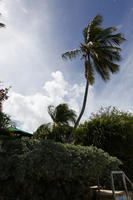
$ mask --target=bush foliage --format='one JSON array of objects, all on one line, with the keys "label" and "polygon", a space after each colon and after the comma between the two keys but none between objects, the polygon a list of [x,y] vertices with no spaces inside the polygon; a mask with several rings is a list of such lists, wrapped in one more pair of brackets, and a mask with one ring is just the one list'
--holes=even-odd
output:
[{"label": "bush foliage", "polygon": [[66,200],[70,199],[74,200],[83,199],[87,198],[87,193],[88,185],[96,184],[98,175],[100,177],[107,177],[112,169],[117,169],[121,162],[116,158],[110,156],[102,150],[95,147],[87,147],[77,146],[70,144],[65,144],[57,143],[50,141],[44,141],[29,139],[30,140],[10,139],[5,140],[0,140],[0,197],[7,197],[7,199],[15,198],[19,198],[21,200],[40,200],[44,199],[51,200]]},{"label": "bush foliage", "polygon": [[122,160],[123,164],[122,168],[129,177],[133,180],[133,167],[132,163],[133,157],[133,114],[128,112],[124,112],[120,111],[115,108],[108,107],[103,109],[103,108],[95,114],[92,115],[89,121],[87,121],[78,127],[75,137],[75,143],[78,144],[86,146],[93,145],[103,149],[105,151],[109,153],[110,155],[115,156]]},{"label": "bush foliage", "polygon": [[13,123],[11,121],[10,117],[6,114],[2,112],[0,112],[0,130],[3,129],[4,129],[12,125]]}]

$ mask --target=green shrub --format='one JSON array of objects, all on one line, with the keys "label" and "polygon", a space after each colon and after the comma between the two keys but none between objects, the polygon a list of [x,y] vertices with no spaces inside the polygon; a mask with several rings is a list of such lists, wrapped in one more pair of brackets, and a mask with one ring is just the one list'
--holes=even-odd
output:
[{"label": "green shrub", "polygon": [[4,129],[12,125],[13,123],[11,121],[10,117],[6,114],[2,112],[0,112],[0,129]]},{"label": "green shrub", "polygon": [[128,112],[124,112],[120,111],[115,108],[108,107],[110,108],[100,109],[97,113],[92,115],[89,121],[86,121],[84,124],[80,125],[76,132],[75,139],[75,144],[79,144],[84,146],[88,146],[93,145],[103,149],[105,151],[109,153],[110,155],[115,156],[120,159],[123,163],[122,169],[133,181],[133,164],[132,166],[133,160],[133,114]]},{"label": "green shrub", "polygon": [[[87,147],[77,146],[69,144],[64,144],[47,141],[32,140],[32,139],[27,140],[13,139],[8,140],[0,140],[0,197],[7,196],[7,199],[19,197],[20,200],[39,200],[43,199],[52,200],[66,200],[70,199],[74,200],[83,199],[87,198],[88,185],[97,184],[97,177],[104,177],[108,178],[111,170],[118,169],[120,162],[117,158],[111,157],[106,153],[100,149],[98,149],[95,147]],[[106,185],[106,179],[104,183]]]}]

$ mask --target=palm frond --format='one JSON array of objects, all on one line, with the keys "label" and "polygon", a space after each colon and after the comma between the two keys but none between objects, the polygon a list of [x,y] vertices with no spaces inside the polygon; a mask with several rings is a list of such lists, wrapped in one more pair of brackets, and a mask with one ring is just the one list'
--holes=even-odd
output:
[{"label": "palm frond", "polygon": [[121,65],[115,64],[110,62],[108,65],[110,70],[112,73],[113,74],[119,72],[120,66]]},{"label": "palm frond", "polygon": [[117,61],[121,61],[121,58],[122,60],[120,53],[118,52],[120,51],[115,48],[94,48],[94,52],[93,50],[92,53],[96,52],[94,53],[97,54],[97,57],[101,58],[105,59],[103,58],[107,59],[112,62],[113,60],[113,62]]},{"label": "palm frond", "polygon": [[76,119],[76,112],[74,110],[70,109],[69,110],[68,104],[60,104],[56,107],[55,111],[56,115],[56,122],[61,124],[63,125],[67,125],[68,127],[69,123],[70,122],[75,123]]},{"label": "palm frond", "polygon": [[87,44],[88,43],[87,38],[87,34],[88,28],[86,26],[83,30],[83,36],[85,44]]},{"label": "palm frond", "polygon": [[115,45],[119,46],[122,42],[126,40],[123,35],[122,33],[118,33],[116,34],[112,34],[108,35],[105,37],[100,39],[100,42],[106,44],[113,45],[111,46]]},{"label": "palm frond", "polygon": [[[116,51],[121,51],[121,48],[116,46],[110,46],[109,45],[107,46],[107,45],[103,45],[103,44],[101,44],[100,42],[95,42],[95,45],[93,46],[93,49],[101,49],[102,50],[102,49],[105,49],[105,50],[112,50],[116,52]],[[93,43],[94,44],[94,43]]]},{"label": "palm frond", "polygon": [[68,59],[72,60],[76,58],[77,56],[81,55],[81,52],[83,52],[79,49],[73,49],[75,50],[68,51],[62,54],[62,58],[65,60],[69,60]]},{"label": "palm frond", "polygon": [[99,35],[103,29],[102,28],[98,26],[99,27],[93,27],[93,29],[90,29],[90,27],[88,28],[86,27],[83,31],[83,35],[85,44],[86,44],[90,41],[96,41],[96,39],[95,39],[97,35]]},{"label": "palm frond", "polygon": [[110,71],[113,75],[113,73],[117,73],[119,70],[119,65],[114,63],[109,60],[105,58],[101,60],[101,64],[103,64],[103,67],[107,69],[110,74]]},{"label": "palm frond", "polygon": [[69,109],[67,113],[67,118],[68,124],[69,126],[69,123],[75,124],[77,116],[76,113],[73,109]]},{"label": "palm frond", "polygon": [[92,32],[93,34],[94,36],[94,31],[96,33],[100,31],[101,33],[101,27],[100,26],[103,21],[103,17],[100,15],[96,15],[92,20],[90,24],[88,24],[87,29],[87,41],[89,42],[93,37],[92,36]]},{"label": "palm frond", "polygon": [[103,59],[102,57],[98,59],[95,55],[93,58],[93,65],[96,70],[99,75],[100,73],[101,78],[105,81],[106,81],[110,79],[110,73],[117,73],[119,70],[119,65],[112,62],[108,59],[104,57]]},{"label": "palm frond", "polygon": [[115,27],[107,27],[109,28],[101,29],[101,32],[98,33],[95,38],[96,41],[99,41],[99,38],[100,40],[105,38],[110,35],[115,31],[118,29]]},{"label": "palm frond", "polygon": [[109,68],[108,70],[107,63],[105,63],[103,59],[99,57],[98,56],[96,53],[93,53],[93,56],[91,56],[93,61],[93,67],[96,71],[101,77],[104,81],[106,81],[110,79]]},{"label": "palm frond", "polygon": [[100,26],[101,25],[103,21],[103,17],[101,15],[97,14],[92,20],[89,26],[93,28],[93,27]]},{"label": "palm frond", "polygon": [[[102,79],[102,80],[106,82],[107,81],[110,79],[110,75],[108,70],[106,69],[108,68],[104,68],[105,67],[101,64],[103,63],[100,63],[95,60],[94,64],[95,62],[95,67],[98,74],[100,74],[100,76]],[[103,68],[100,67],[102,66]]]},{"label": "palm frond", "polygon": [[59,104],[59,105],[55,107],[52,105],[48,106],[48,112],[52,119],[54,123],[58,124],[59,125],[65,125],[69,126],[70,121],[71,123],[75,123],[76,119],[77,116],[75,111],[71,109],[70,110],[67,104]]}]

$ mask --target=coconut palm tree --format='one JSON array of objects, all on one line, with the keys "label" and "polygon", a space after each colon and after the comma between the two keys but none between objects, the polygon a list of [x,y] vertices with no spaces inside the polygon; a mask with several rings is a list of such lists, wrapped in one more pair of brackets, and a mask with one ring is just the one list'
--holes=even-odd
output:
[{"label": "coconut palm tree", "polygon": [[48,106],[48,112],[51,117],[53,121],[56,125],[60,125],[69,126],[71,122],[73,125],[76,121],[76,115],[75,111],[69,108],[67,104],[59,104],[59,105],[55,107],[52,105]]},{"label": "coconut palm tree", "polygon": [[53,105],[49,105],[48,108],[48,112],[51,117],[53,121],[53,123],[42,124],[34,133],[34,137],[37,138],[50,139],[54,139],[55,141],[62,142],[69,142],[69,139],[71,135],[72,129],[71,124],[74,124],[76,121],[76,116],[77,118],[75,111],[69,108],[67,104],[59,104],[58,106],[54,107]]},{"label": "coconut palm tree", "polygon": [[48,112],[52,119],[54,123],[53,124],[52,131],[52,135],[50,136],[54,137],[55,142],[56,141],[59,141],[64,143],[65,142],[70,142],[72,138],[72,128],[71,124],[75,124],[77,115],[76,115],[75,111],[69,108],[67,104],[59,104],[59,105],[55,107],[52,105],[48,106]]},{"label": "coconut palm tree", "polygon": [[96,15],[88,25],[84,28],[83,32],[83,36],[84,40],[81,44],[79,48],[80,49],[75,49],[64,53],[62,54],[62,58],[71,60],[76,58],[77,56],[81,56],[84,62],[84,67],[86,82],[86,84],[84,96],[82,108],[74,126],[74,130],[76,129],[85,110],[87,99],[89,85],[93,85],[95,81],[95,72],[97,72],[103,80],[104,81],[108,81],[110,78],[111,73],[113,74],[118,72],[119,71],[119,67],[118,63],[121,59],[120,50],[121,52],[120,44],[125,40],[124,36],[120,33],[116,33],[114,32],[118,29],[115,27],[111,27],[105,28],[101,27],[103,19],[101,15]]}]

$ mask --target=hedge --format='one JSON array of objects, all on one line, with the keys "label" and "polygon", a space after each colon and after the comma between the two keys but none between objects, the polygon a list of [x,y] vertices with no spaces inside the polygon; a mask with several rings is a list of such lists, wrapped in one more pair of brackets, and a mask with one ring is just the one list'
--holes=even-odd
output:
[{"label": "hedge", "polygon": [[43,141],[30,139],[26,140],[15,139],[0,140],[0,198],[10,199],[29,200],[40,200],[44,199],[51,200],[75,200],[86,199],[88,194],[88,185],[96,184],[97,179],[98,175],[103,181],[103,177],[108,177],[111,170],[119,169],[118,166],[122,163],[116,158],[110,156],[102,150],[92,146],[90,147],[77,146],[70,144],[65,144],[57,143],[50,141]]}]

